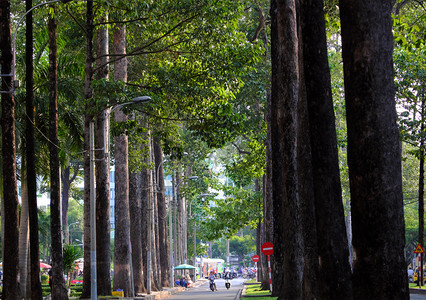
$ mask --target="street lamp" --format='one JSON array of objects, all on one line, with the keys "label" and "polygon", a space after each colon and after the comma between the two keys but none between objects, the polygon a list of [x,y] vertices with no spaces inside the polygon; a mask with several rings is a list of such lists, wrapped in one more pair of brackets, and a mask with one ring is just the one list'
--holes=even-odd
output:
[{"label": "street lamp", "polygon": [[[94,150],[104,150],[109,158],[109,134],[108,137],[108,142],[103,149],[95,149],[94,144],[94,120],[92,119],[90,123],[89,129],[90,153],[90,240],[91,268],[91,300],[97,300],[97,284],[96,261],[96,208],[95,185],[95,159]],[[131,104],[135,104],[146,103],[152,99],[148,96],[141,96],[132,99],[132,101],[118,104],[111,108],[110,112],[107,114],[106,119],[109,119],[110,114],[116,109]],[[104,124],[104,132],[105,130],[105,122]]]},{"label": "street lamp", "polygon": [[70,228],[72,225],[79,224],[79,222],[75,222],[68,225],[68,243],[71,244],[71,241]]},{"label": "street lamp", "polygon": [[6,91],[0,91],[0,93],[14,93],[15,89],[15,86],[19,85],[18,84],[17,82],[15,85],[15,73],[16,65],[15,67],[16,59],[16,38],[17,32],[20,27],[23,20],[27,15],[29,13],[35,9],[41,6],[58,2],[67,3],[74,0],[51,0],[53,1],[49,1],[41,3],[37,5],[36,5],[27,11],[25,13],[19,20],[17,23],[17,25],[13,34],[12,43],[12,64],[11,73],[7,74],[0,74],[0,77],[12,77],[12,86],[10,90]]}]

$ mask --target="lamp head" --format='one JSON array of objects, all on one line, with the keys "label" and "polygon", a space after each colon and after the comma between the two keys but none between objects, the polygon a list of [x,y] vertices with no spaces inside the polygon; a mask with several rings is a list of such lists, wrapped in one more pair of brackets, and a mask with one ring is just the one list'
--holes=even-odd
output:
[{"label": "lamp head", "polygon": [[137,104],[149,102],[151,99],[151,97],[147,96],[138,96],[140,97],[136,97],[132,99],[133,104]]}]

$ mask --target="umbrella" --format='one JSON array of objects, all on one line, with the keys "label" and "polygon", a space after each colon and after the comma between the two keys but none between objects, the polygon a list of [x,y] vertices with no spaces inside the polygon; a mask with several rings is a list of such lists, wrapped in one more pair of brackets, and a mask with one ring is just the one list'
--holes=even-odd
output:
[{"label": "umbrella", "polygon": [[191,269],[195,269],[195,267],[191,265],[187,264],[182,264],[180,265],[179,265],[175,267],[174,266],[174,270],[178,270]]},{"label": "umbrella", "polygon": [[50,266],[51,265],[42,262],[40,262],[40,268],[47,269],[53,268]]}]

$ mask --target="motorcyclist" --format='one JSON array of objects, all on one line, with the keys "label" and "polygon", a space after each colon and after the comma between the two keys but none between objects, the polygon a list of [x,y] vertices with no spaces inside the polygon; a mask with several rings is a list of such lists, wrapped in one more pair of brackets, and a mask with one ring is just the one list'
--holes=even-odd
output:
[{"label": "motorcyclist", "polygon": [[209,275],[208,278],[211,283],[213,283],[214,287],[214,288],[217,292],[217,289],[215,281],[215,275],[213,271],[214,270],[211,270]]},{"label": "motorcyclist", "polygon": [[230,270],[226,271],[225,275],[224,276],[225,281],[226,279],[225,286],[228,290],[229,289],[231,284],[230,283],[231,277],[231,273],[228,271]]}]

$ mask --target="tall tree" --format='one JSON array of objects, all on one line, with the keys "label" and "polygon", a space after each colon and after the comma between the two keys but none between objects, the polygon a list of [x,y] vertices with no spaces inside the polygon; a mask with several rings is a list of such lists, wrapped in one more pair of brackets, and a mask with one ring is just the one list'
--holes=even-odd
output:
[{"label": "tall tree", "polygon": [[[26,17],[26,75],[25,79],[26,85],[26,145],[26,168],[28,192],[30,243],[30,254],[31,298],[38,300],[42,299],[42,292],[40,278],[40,271],[39,262],[40,258],[39,251],[38,213],[37,204],[37,198],[36,165],[34,127],[35,122],[34,109],[34,102],[33,55],[33,15],[31,11]],[[26,12],[32,8],[32,0],[26,0]]]},{"label": "tall tree", "polygon": [[[110,220],[111,216],[110,201],[110,154],[107,158],[105,152],[111,153],[109,146],[109,134],[110,132],[109,119],[110,108],[103,109],[96,115],[95,130],[95,149],[102,149],[95,152],[96,163],[95,163],[96,193],[96,246],[97,272],[98,276],[97,281],[98,295],[111,295],[111,282],[110,269],[111,262],[110,239]],[[103,80],[108,79],[109,75],[108,58],[108,42],[109,42],[107,26],[99,26],[97,30],[96,41],[96,65],[95,80]],[[100,22],[104,22],[108,19],[105,15],[100,18]]]},{"label": "tall tree", "polygon": [[297,112],[299,86],[299,67],[298,30],[296,10],[297,0],[285,1],[272,0],[270,9],[271,19],[271,47],[272,69],[271,106],[271,116],[272,178],[272,189],[274,237],[275,252],[274,257],[274,283],[273,294],[288,299],[301,299],[302,269],[302,258],[300,254],[302,250],[302,238],[300,230],[299,209],[299,196],[297,190]]},{"label": "tall tree", "polygon": [[134,171],[130,171],[129,176],[129,188],[130,192],[129,196],[130,218],[131,255],[133,272],[133,279],[135,294],[141,293],[145,292],[143,265],[143,257],[142,253],[143,249],[142,245],[141,232],[145,227],[143,227],[142,203],[141,194],[142,196],[141,190],[143,187],[141,181],[141,172]]},{"label": "tall tree", "polygon": [[309,116],[309,127],[312,158],[312,165],[314,210],[315,226],[317,233],[316,247],[318,252],[317,256],[321,257],[320,271],[318,279],[322,299],[352,299],[351,280],[351,271],[349,263],[349,253],[341,191],[336,132],[327,49],[323,1],[301,0],[301,23],[303,43],[303,57],[304,79]]},{"label": "tall tree", "polygon": [[[19,256],[19,273],[20,283],[21,297],[28,298],[30,294],[27,294],[28,288],[28,276],[29,274],[28,270],[29,238],[29,232],[28,197],[27,180],[25,170],[21,174],[21,208],[20,212],[19,233],[19,246],[18,250]],[[22,167],[25,168],[25,158],[22,163]]]},{"label": "tall tree", "polygon": [[[3,192],[4,212],[4,231],[3,254],[3,293],[2,298],[8,300],[19,299],[20,295],[18,285],[18,257],[15,252],[18,247],[18,198],[16,176],[16,158],[15,135],[15,102],[13,92],[14,88],[11,76],[2,77],[1,90],[1,109],[2,151],[3,183]],[[11,74],[13,69],[12,48],[10,26],[10,0],[2,0],[0,3],[0,30],[1,70],[2,74]]]},{"label": "tall tree", "polygon": [[[401,162],[401,151],[399,143],[394,94],[392,53],[393,47],[391,12],[394,1],[388,0],[376,1],[372,0],[362,1],[354,1],[340,0],[340,12],[342,28],[342,43],[348,136],[348,161],[350,182],[354,256],[353,273],[353,283],[354,299],[408,299],[409,295],[404,253],[404,223],[402,195]],[[374,274],[394,274],[388,280],[384,281]]]},{"label": "tall tree", "polygon": [[[56,30],[57,26],[54,13],[49,15],[48,23],[49,41],[49,136],[50,170],[51,220],[52,256],[52,299],[68,299],[68,297],[63,278],[63,265],[62,240],[60,189],[60,172],[59,153],[58,124],[58,107],[57,100],[58,96],[57,89],[57,51],[56,38],[57,34]],[[51,6],[52,11],[55,12],[55,6]]]},{"label": "tall tree", "polygon": [[166,204],[165,191],[163,165],[163,154],[160,143],[160,139],[158,137],[154,137],[153,149],[154,153],[155,161],[156,178],[157,191],[156,195],[157,195],[159,231],[159,248],[160,250],[159,257],[161,272],[161,285],[165,287],[170,285],[170,269],[169,248],[169,244],[167,228],[167,211]]},{"label": "tall tree", "polygon": [[[91,272],[86,272],[91,269],[91,246],[90,221],[90,163],[91,165],[90,156],[90,132],[89,128],[93,115],[87,111],[90,107],[88,103],[86,103],[86,112],[84,118],[84,187],[85,185],[84,194],[84,269],[87,270],[83,274],[83,288],[81,297],[85,298],[89,298],[91,293]],[[93,0],[87,0],[86,5],[86,27],[85,25],[86,40],[85,77],[84,82],[84,98],[87,102],[92,96],[92,92],[91,85],[93,73],[93,33],[94,29],[93,20]]]},{"label": "tall tree", "polygon": [[[114,290],[119,288],[123,290],[126,297],[132,296],[130,274],[130,242],[129,189],[128,154],[128,139],[127,134],[123,133],[115,138],[115,213],[114,260],[114,277],[113,284]],[[118,56],[124,56],[126,52],[126,31],[124,25],[118,25],[114,32],[114,54]],[[127,82],[127,59],[124,57],[114,62],[114,80]],[[128,119],[124,112],[118,109],[115,114],[115,122],[124,122]]]}]

